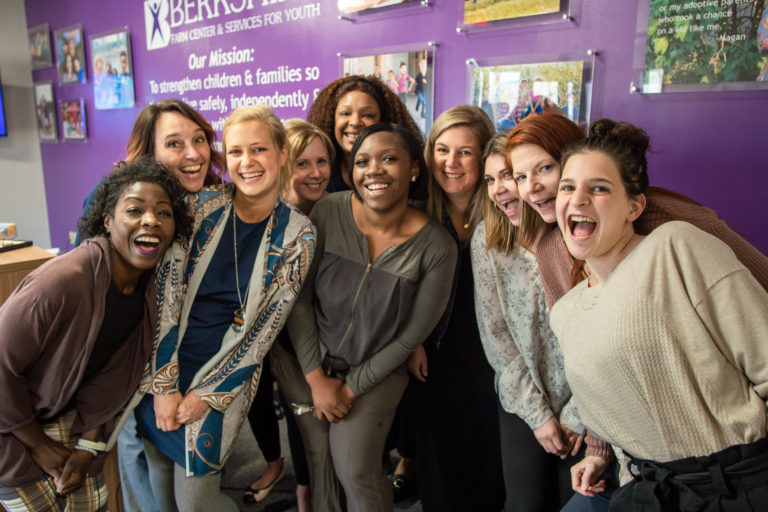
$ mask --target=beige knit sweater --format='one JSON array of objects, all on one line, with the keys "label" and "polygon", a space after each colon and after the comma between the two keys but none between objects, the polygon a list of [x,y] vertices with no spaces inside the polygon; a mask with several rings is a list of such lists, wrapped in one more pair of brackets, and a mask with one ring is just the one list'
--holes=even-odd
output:
[{"label": "beige knit sweater", "polygon": [[668,222],[641,241],[604,282],[589,288],[584,280],[557,302],[551,313],[551,325],[562,346],[568,380],[582,420],[592,433],[635,456],[662,462],[692,456],[706,455],[732,445],[756,441],[766,436],[766,400],[768,396],[768,294],[725,244],[686,222]]}]

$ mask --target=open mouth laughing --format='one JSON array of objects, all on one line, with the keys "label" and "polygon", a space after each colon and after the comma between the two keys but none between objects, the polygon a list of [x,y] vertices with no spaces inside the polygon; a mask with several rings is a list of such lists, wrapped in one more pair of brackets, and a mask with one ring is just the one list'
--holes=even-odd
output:
[{"label": "open mouth laughing", "polygon": [[582,240],[589,238],[595,231],[597,224],[595,220],[589,217],[581,215],[570,215],[568,218],[568,228],[573,239]]},{"label": "open mouth laughing", "polygon": [[500,207],[507,217],[511,218],[515,216],[518,212],[520,203],[519,199],[511,199],[497,202],[497,205]]},{"label": "open mouth laughing", "polygon": [[151,256],[158,253],[161,243],[161,239],[159,236],[152,234],[142,234],[134,239],[134,243],[140,253],[144,255]]}]

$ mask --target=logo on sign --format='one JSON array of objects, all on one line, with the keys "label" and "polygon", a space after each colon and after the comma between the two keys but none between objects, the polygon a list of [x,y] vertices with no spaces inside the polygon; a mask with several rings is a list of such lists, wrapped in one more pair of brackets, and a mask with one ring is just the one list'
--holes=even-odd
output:
[{"label": "logo on sign", "polygon": [[168,0],[144,0],[147,49],[150,50],[166,47],[170,42],[171,36],[171,28],[168,21],[169,7]]}]

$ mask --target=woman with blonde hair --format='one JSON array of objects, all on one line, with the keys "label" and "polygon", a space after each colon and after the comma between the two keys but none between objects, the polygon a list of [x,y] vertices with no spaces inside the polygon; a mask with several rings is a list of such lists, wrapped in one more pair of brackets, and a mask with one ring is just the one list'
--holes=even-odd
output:
[{"label": "woman with blonde hair", "polygon": [[506,491],[505,511],[547,511],[560,509],[573,494],[569,469],[576,462],[568,455],[575,455],[581,447],[581,425],[564,375],[562,353],[549,325],[549,313],[535,255],[536,247],[541,231],[527,230],[539,235],[522,237],[521,218],[543,224],[539,216],[521,198],[505,157],[508,134],[495,135],[484,151],[484,219],[477,227],[472,238],[472,264],[475,281],[475,303],[478,325],[486,355],[495,372],[503,472]]},{"label": "woman with blonde hair", "polygon": [[409,420],[416,435],[415,458],[419,493],[424,510],[498,510],[502,507],[504,492],[499,451],[499,435],[492,370],[484,355],[476,323],[469,244],[472,233],[482,219],[481,158],[484,147],[494,134],[493,123],[479,107],[460,105],[443,112],[432,126],[425,149],[429,178],[428,216],[449,231],[460,254],[453,275],[451,297],[438,325],[409,359],[409,369],[413,375],[407,399],[415,401],[416,417]]},{"label": "woman with blonde hair", "polygon": [[[250,425],[267,463],[267,471],[246,489],[243,496],[244,502],[261,502],[284,474],[284,464],[280,452],[279,431],[273,401],[273,390],[272,367],[277,380],[285,415],[289,443],[297,485],[296,494],[298,512],[311,511],[310,479],[304,447],[294,414],[283,398],[283,389],[290,386],[281,370],[287,364],[293,363],[298,366],[286,329],[282,329],[268,356],[264,360],[264,372],[248,416]],[[280,194],[283,201],[309,215],[315,203],[324,196],[330,177],[330,171],[334,153],[332,143],[326,134],[315,126],[300,119],[290,119],[285,124],[288,141],[288,160],[292,172],[280,185]],[[277,364],[271,364],[277,358]]]},{"label": "woman with blonde hair", "polygon": [[190,198],[195,210],[195,233],[189,243],[173,245],[159,268],[158,292],[161,302],[158,332],[147,376],[140,389],[146,394],[135,409],[139,434],[144,438],[152,491],[162,511],[238,510],[235,504],[219,490],[220,472],[232,449],[232,444],[248,412],[258,384],[262,362],[293,305],[314,252],[315,232],[308,219],[279,200],[278,189],[288,174],[286,130],[270,108],[260,106],[237,109],[223,125],[223,147],[231,183],[201,191]]},{"label": "woman with blonde hair", "polygon": [[289,142],[289,151],[288,158],[292,165],[291,177],[282,184],[281,195],[287,203],[296,207],[306,215],[310,213],[312,208],[317,201],[322,198],[330,180],[331,167],[336,155],[332,141],[326,133],[311,123],[298,119],[290,119],[285,124]]}]

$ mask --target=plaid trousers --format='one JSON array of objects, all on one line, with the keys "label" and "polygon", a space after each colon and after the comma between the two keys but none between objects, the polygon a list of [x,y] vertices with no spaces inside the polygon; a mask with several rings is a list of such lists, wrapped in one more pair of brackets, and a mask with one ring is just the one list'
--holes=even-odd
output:
[{"label": "plaid trousers", "polygon": [[[53,511],[72,512],[107,512],[107,490],[103,474],[88,476],[85,480],[83,486],[67,496],[61,496],[56,493],[53,477],[47,475],[39,481],[19,487],[0,487],[0,502],[8,512],[49,512]],[[44,433],[52,439],[60,442],[72,450],[77,441],[69,436],[76,412],[72,411],[43,426]]]}]

